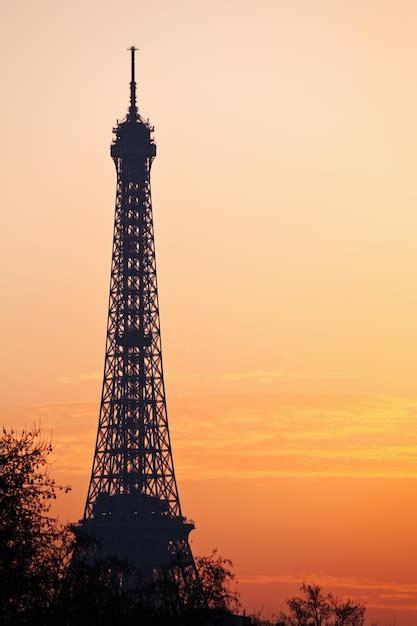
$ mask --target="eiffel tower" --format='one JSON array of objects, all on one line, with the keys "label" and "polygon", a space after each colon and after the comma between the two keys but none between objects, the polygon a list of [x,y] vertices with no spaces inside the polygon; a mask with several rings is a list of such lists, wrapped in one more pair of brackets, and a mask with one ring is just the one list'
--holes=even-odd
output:
[{"label": "eiffel tower", "polygon": [[152,137],[153,127],[138,113],[135,74],[135,48],[131,46],[130,104],[127,115],[113,130],[115,136],[111,148],[111,156],[116,166],[117,184],[104,376],[97,437],[90,483],[81,528],[98,539],[100,557],[114,556],[133,564],[147,582],[154,580],[169,571],[189,584],[198,579],[188,538],[195,525],[182,515],[174,469],[167,414],[163,372],[150,177],[151,166],[156,154],[156,146]]}]

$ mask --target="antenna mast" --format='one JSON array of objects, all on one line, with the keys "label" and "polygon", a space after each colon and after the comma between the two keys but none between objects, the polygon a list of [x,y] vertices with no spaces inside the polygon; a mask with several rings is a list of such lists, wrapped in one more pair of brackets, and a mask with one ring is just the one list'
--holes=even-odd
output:
[{"label": "antenna mast", "polygon": [[130,94],[130,104],[128,116],[128,119],[132,121],[137,119],[138,113],[136,102],[136,93],[135,70],[135,53],[137,50],[133,45],[129,49],[131,53],[131,71]]}]

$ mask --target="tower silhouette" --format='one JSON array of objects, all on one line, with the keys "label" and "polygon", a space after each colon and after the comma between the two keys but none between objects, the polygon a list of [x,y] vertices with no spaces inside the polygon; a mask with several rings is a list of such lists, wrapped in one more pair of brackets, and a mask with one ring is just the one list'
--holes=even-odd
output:
[{"label": "tower silhouette", "polygon": [[167,414],[163,373],[154,239],[150,178],[151,165],[156,154],[156,147],[152,137],[153,127],[139,115],[136,98],[135,63],[135,48],[131,46],[130,104],[126,118],[113,129],[115,137],[111,146],[111,155],[116,167],[117,185],[104,376],[96,445],[82,528],[97,538],[101,556],[114,556],[132,563],[148,582],[169,571],[182,578],[187,584],[196,579],[196,570],[188,539],[194,524],[182,516],[174,469]]}]

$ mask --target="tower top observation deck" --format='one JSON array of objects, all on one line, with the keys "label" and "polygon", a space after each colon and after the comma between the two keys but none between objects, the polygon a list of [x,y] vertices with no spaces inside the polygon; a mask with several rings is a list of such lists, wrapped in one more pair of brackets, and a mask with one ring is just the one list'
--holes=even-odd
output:
[{"label": "tower top observation deck", "polygon": [[117,121],[117,126],[112,129],[115,136],[111,148],[111,156],[115,159],[126,156],[135,156],[153,159],[156,155],[156,146],[153,140],[152,134],[154,130],[153,126],[146,120],[141,117],[138,110],[137,101],[137,86],[135,76],[135,53],[137,50],[133,45],[129,49],[131,56],[130,103],[126,117],[121,121]]}]

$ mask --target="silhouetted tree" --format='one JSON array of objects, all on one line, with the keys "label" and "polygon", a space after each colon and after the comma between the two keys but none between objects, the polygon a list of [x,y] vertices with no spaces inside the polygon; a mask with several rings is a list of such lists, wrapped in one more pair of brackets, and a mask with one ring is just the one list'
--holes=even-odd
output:
[{"label": "silhouetted tree", "polygon": [[196,557],[196,565],[200,580],[202,593],[203,593],[205,602],[208,608],[220,611],[231,612],[238,611],[240,606],[239,595],[231,586],[236,579],[233,569],[233,565],[232,561],[219,555],[215,549],[210,556],[200,556]]},{"label": "silhouetted tree", "polygon": [[0,577],[2,582],[0,586],[0,611],[2,624],[33,624],[41,621],[41,615],[45,613],[53,601],[59,579],[65,567],[71,547],[71,538],[68,530],[58,525],[57,520],[49,516],[51,501],[56,498],[56,492],[65,488],[58,486],[48,473],[48,456],[52,450],[51,444],[41,440],[39,428],[18,432],[4,429],[0,441]]},{"label": "silhouetted tree", "polygon": [[58,623],[62,626],[77,626],[85,623],[91,626],[127,626],[135,624],[158,624],[159,611],[148,601],[143,588],[134,587],[127,589],[121,586],[122,579],[132,575],[133,568],[128,564],[115,558],[91,560],[75,559],[67,569],[65,577],[62,579],[59,591],[49,613],[49,623],[54,625]]},{"label": "silhouetted tree", "polygon": [[302,596],[289,598],[286,602],[289,609],[289,614],[281,613],[278,618],[277,626],[363,626],[365,621],[365,606],[360,603],[356,603],[349,599],[344,601],[335,597],[331,594],[323,594],[322,588],[315,584],[304,584],[301,586]]},{"label": "silhouetted tree", "polygon": [[[140,573],[127,563],[116,559],[94,559],[95,542],[81,533],[78,538],[77,556],[69,567],[61,585],[54,611],[54,619],[58,618],[61,625],[70,626],[78,624],[84,619],[91,626],[113,624],[125,626],[136,623],[157,624],[206,624],[210,619],[229,614],[238,607],[238,594],[231,587],[234,577],[231,561],[218,555],[216,549],[209,557],[197,557],[196,563],[200,578],[192,584],[191,594],[184,594],[184,582],[180,576],[175,577],[175,566],[150,584],[141,580]],[[123,589],[120,583],[124,579],[130,582]]]},{"label": "silhouetted tree", "polygon": [[221,615],[226,616],[230,614],[224,609],[190,605],[190,603],[181,603],[175,580],[158,580],[151,584],[144,584],[128,588],[121,588],[120,579],[134,575],[132,567],[115,559],[103,559],[92,563],[76,563],[70,567],[55,604],[51,608],[49,614],[50,624],[58,623],[62,626],[77,626],[81,623],[87,623],[91,626],[129,626],[135,624],[184,626],[188,624],[197,625],[211,623]]}]

